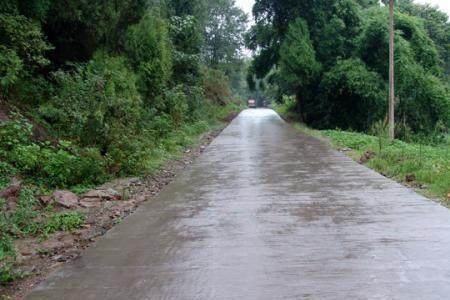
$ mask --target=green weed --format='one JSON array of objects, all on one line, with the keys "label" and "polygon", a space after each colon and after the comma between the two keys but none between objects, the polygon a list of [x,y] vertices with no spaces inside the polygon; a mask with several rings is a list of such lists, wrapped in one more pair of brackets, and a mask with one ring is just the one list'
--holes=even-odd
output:
[{"label": "green weed", "polygon": [[68,212],[66,213],[57,213],[50,216],[46,221],[42,228],[42,233],[44,237],[49,235],[58,231],[72,231],[78,229],[83,225],[85,220],[85,216],[78,212]]}]

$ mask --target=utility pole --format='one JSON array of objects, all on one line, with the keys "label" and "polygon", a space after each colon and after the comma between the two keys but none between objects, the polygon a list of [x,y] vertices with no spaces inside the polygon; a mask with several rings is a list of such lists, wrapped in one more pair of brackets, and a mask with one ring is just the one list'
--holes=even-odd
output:
[{"label": "utility pole", "polygon": [[389,117],[389,137],[392,141],[395,137],[395,79],[395,74],[394,43],[395,28],[394,19],[394,0],[389,0],[389,113],[388,111]]}]

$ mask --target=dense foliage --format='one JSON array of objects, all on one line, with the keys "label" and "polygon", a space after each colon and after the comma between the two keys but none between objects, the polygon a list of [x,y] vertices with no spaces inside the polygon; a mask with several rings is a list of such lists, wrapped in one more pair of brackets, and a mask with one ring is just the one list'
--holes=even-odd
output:
[{"label": "dense foliage", "polygon": [[[230,0],[215,3],[201,0],[189,1],[172,0],[160,1],[127,0],[123,1],[72,1],[50,0],[27,1],[7,0],[0,4],[0,108],[4,114],[9,115],[9,120],[1,125],[0,147],[3,169],[44,179],[52,186],[58,187],[89,183],[96,184],[109,175],[136,174],[146,170],[155,152],[166,141],[189,127],[210,120],[218,110],[214,107],[226,106],[242,90],[229,88],[232,80],[242,81],[243,67],[240,50],[247,16]],[[70,168],[85,164],[83,160],[91,161],[93,175]],[[60,179],[50,174],[55,159],[68,170],[58,170]],[[19,141],[13,146],[10,140]]]},{"label": "dense foliage", "polygon": [[18,177],[24,184],[16,206],[11,206],[10,199],[0,199],[0,284],[15,279],[10,269],[15,259],[13,238],[46,236],[57,231],[69,231],[79,227],[83,222],[83,216],[53,211],[36,200],[34,194],[49,194],[54,189],[86,190],[116,176],[139,175],[153,172],[174,155],[178,155],[201,134],[239,108],[241,96],[245,94],[244,75],[245,64],[241,54],[246,15],[236,7],[233,0],[210,1],[202,0],[174,0],[156,1],[134,0],[112,1],[90,0],[1,0],[0,5],[0,192]]},{"label": "dense foliage", "polygon": [[[388,10],[376,1],[342,0],[309,0],[301,1],[257,0],[254,7],[255,24],[247,35],[247,43],[256,53],[248,78],[251,87],[255,81],[265,82],[268,87],[267,92],[281,101],[283,95],[295,95],[297,104],[293,107],[303,121],[318,128],[336,128],[359,130],[368,130],[378,121],[384,119],[387,111],[388,71]],[[395,58],[397,94],[396,113],[400,124],[396,134],[402,137],[404,133],[427,134],[434,133],[438,127],[441,131],[450,129],[450,93],[448,80],[450,57],[450,25],[446,14],[431,6],[417,4],[409,0],[400,0],[396,7],[396,54]]]}]

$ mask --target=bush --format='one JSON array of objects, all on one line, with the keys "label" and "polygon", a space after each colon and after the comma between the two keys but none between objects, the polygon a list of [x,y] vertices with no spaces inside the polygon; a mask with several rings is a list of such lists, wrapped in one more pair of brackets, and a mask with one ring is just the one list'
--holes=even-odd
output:
[{"label": "bush", "polygon": [[46,65],[50,62],[44,57],[44,53],[52,49],[49,44],[45,41],[44,37],[38,24],[23,16],[0,13],[0,87],[4,94],[23,76],[31,73],[37,69]]},{"label": "bush", "polygon": [[164,20],[152,13],[147,13],[138,24],[130,26],[126,36],[125,49],[126,55],[130,58],[135,70],[139,75],[139,85],[143,95],[145,95],[144,100],[147,105],[151,106],[158,96],[162,94],[172,73],[171,46],[168,31],[168,26]]},{"label": "bush", "polygon": [[16,52],[1,45],[0,46],[0,87],[5,90],[6,90],[16,82],[23,67],[23,64],[21,60],[18,56]]},{"label": "bush", "polygon": [[47,236],[58,231],[72,231],[79,228],[83,225],[85,220],[85,216],[78,212],[67,212],[63,213],[57,213],[52,215],[48,218],[43,226],[42,231],[43,236]]},{"label": "bush", "polygon": [[88,185],[101,183],[108,178],[106,170],[107,168],[107,162],[105,158],[101,156],[99,150],[95,148],[79,148],[68,142],[61,141],[57,144],[35,142],[31,140],[32,125],[25,120],[20,116],[16,116],[13,120],[0,124],[0,157],[2,160],[0,163],[0,186],[5,185],[9,182],[9,178],[13,175],[19,173],[38,184],[43,184],[50,187],[69,187],[81,184]]},{"label": "bush", "polygon": [[321,127],[336,127],[344,129],[367,130],[378,120],[383,118],[385,111],[386,87],[382,79],[377,73],[369,71],[361,60],[355,59],[341,60],[328,72],[324,74],[320,87],[322,92],[318,106],[319,110],[322,114],[322,118],[314,125]]},{"label": "bush", "polygon": [[[450,94],[448,86],[440,76],[443,72],[442,63],[435,44],[427,35],[421,19],[401,13],[396,13],[396,26],[397,30],[396,37],[396,92],[398,96],[398,102],[396,112],[396,118],[404,123],[404,130],[408,129],[415,134],[431,134],[439,121],[450,129]],[[359,39],[361,56],[369,68],[376,71],[387,81],[388,67],[388,26],[386,22],[387,12],[379,8],[368,10],[370,14],[363,33]]]},{"label": "bush", "polygon": [[18,56],[28,68],[38,68],[46,65],[50,62],[44,57],[44,53],[52,49],[52,47],[46,42],[44,37],[38,24],[23,16],[18,15],[14,16],[15,15],[0,14],[0,42],[7,47],[17,53]]},{"label": "bush", "polygon": [[86,65],[78,66],[76,71],[72,73],[56,72],[55,77],[58,83],[58,88],[56,94],[50,102],[40,108],[41,115],[56,131],[59,136],[80,141],[81,145],[98,147],[106,153],[109,146],[119,139],[132,135],[139,130],[142,116],[142,105],[141,98],[136,85],[136,75],[126,67],[126,61],[119,57],[112,57],[100,52],[95,55],[93,60]]},{"label": "bush", "polygon": [[[0,151],[10,151],[15,147],[19,145],[27,145],[31,143],[32,129],[32,125],[24,118],[18,114],[14,114],[11,121],[3,122],[0,123]],[[0,152],[0,155],[6,155],[6,152]]]},{"label": "bush", "polygon": [[438,78],[425,70],[418,64],[410,61],[404,60],[398,69],[399,76],[398,83],[398,90],[399,100],[397,112],[397,117],[403,121],[415,134],[432,134],[439,122],[445,128],[450,128],[450,89]]},{"label": "bush", "polygon": [[203,41],[202,30],[200,26],[200,22],[192,15],[179,15],[170,17],[170,37],[173,44],[172,58],[173,62],[173,79],[176,84],[184,84],[188,86],[193,86],[198,85],[201,73],[201,54],[200,56]]},{"label": "bush", "polygon": [[13,224],[13,233],[16,235],[36,235],[39,231],[39,227],[35,220],[38,215],[36,208],[38,203],[34,197],[34,191],[30,189],[23,188],[20,193],[16,208],[10,217]]},{"label": "bush", "polygon": [[179,127],[183,122],[186,117],[188,109],[188,103],[187,96],[183,90],[183,86],[177,86],[172,89],[166,91],[164,95],[164,112],[170,116],[173,123],[175,127]]},{"label": "bush", "polygon": [[203,68],[202,71],[203,85],[204,93],[206,98],[212,100],[214,104],[220,105],[224,105],[228,102],[231,95],[231,92],[229,88],[229,80],[225,73],[220,70],[208,68]]},{"label": "bush", "polygon": [[131,141],[129,140],[120,140],[114,143],[111,147],[107,155],[109,162],[109,172],[117,176],[122,176],[131,174],[135,175],[139,175],[145,169],[146,161],[150,152],[151,148],[150,144],[143,142],[141,139],[137,138]]}]

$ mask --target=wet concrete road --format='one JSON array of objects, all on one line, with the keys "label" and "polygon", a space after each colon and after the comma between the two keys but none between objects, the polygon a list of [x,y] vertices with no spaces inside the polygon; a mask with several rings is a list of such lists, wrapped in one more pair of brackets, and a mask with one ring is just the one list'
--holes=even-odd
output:
[{"label": "wet concrete road", "polygon": [[450,299],[450,211],[352,161],[313,138],[300,134],[285,123],[271,110],[259,109],[245,111],[213,142],[199,159],[162,192],[158,198],[147,203],[85,252],[82,258],[58,271],[32,293],[28,299],[82,300],[97,299],[291,299]]}]

